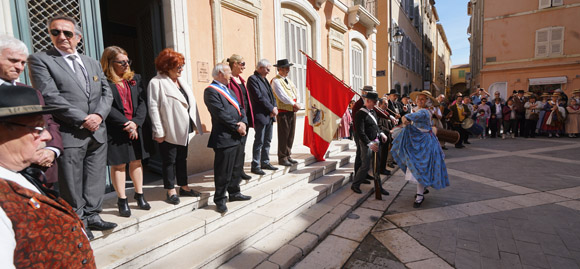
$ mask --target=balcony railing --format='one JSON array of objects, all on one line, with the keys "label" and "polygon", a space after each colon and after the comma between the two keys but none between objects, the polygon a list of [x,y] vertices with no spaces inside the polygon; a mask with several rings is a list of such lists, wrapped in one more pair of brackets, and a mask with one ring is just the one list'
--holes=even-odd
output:
[{"label": "balcony railing", "polygon": [[371,14],[376,18],[377,18],[377,0],[354,0],[353,3],[353,5],[360,5],[363,7]]}]

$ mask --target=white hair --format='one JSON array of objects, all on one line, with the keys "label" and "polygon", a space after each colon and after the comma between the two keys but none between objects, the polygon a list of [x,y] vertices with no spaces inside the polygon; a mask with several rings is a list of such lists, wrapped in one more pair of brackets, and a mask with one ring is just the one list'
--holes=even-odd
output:
[{"label": "white hair", "polygon": [[225,69],[230,67],[225,63],[219,63],[213,68],[212,72],[212,76],[215,80],[216,79],[218,78],[220,73],[225,74]]},{"label": "white hair", "polygon": [[259,69],[261,67],[269,67],[271,65],[269,61],[266,59],[263,59],[259,60],[256,66],[256,69]]},{"label": "white hair", "polygon": [[7,35],[0,35],[0,55],[5,49],[9,49],[15,52],[19,52],[28,56],[28,49],[25,44],[25,43],[11,36]]}]

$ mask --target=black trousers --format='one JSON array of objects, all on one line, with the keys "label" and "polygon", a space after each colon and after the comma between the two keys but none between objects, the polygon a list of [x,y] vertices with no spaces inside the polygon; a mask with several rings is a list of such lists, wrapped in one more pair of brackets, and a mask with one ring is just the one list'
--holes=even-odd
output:
[{"label": "black trousers", "polygon": [[356,174],[360,167],[362,162],[361,159],[361,148],[355,131],[354,138],[356,146],[356,153],[355,157],[354,170],[355,174]]},{"label": "black trousers", "polygon": [[453,124],[452,126],[453,130],[455,130],[459,132],[460,136],[459,142],[456,144],[454,145],[457,146],[462,146],[464,141],[467,141],[468,134],[467,130],[463,129],[461,125],[462,124]]},{"label": "black trousers", "polygon": [[241,180],[241,176],[243,172],[245,160],[245,147],[247,139],[247,135],[242,137],[241,142],[241,146],[240,144],[241,150],[238,151],[238,156],[234,165],[233,171],[232,174],[232,178],[237,180]]},{"label": "black trousers", "polygon": [[380,147],[379,152],[380,156],[379,167],[379,173],[381,173],[385,172],[386,168],[387,160],[389,155],[389,151],[391,143],[391,141],[390,136],[387,142],[388,143],[380,143]]},{"label": "black trousers", "polygon": [[291,155],[291,151],[293,144],[295,134],[296,118],[296,112],[280,112],[277,116],[278,145],[278,162],[288,161],[288,159]]},{"label": "black trousers", "polygon": [[514,127],[514,132],[516,137],[521,136],[523,136],[525,132],[525,122],[526,124],[525,114],[519,114],[517,117],[517,121],[515,129]]},{"label": "black trousers", "polygon": [[535,132],[537,121],[538,120],[534,120],[526,119],[525,122],[525,127],[524,134],[522,134],[526,137],[535,137]]},{"label": "black trousers", "polygon": [[164,189],[173,189],[175,186],[175,182],[177,179],[177,185],[182,186],[188,186],[187,177],[187,164],[188,146],[183,146],[170,143],[166,142],[159,143],[159,150],[161,155],[162,161],[162,173],[164,185]]},{"label": "black trousers", "polygon": [[214,148],[215,155],[214,164],[214,179],[215,187],[214,202],[216,205],[225,204],[227,200],[226,191],[231,196],[240,193],[240,189],[239,185],[240,181],[240,177],[235,178],[233,177],[234,165],[239,163],[240,151],[243,151],[242,144],[225,148]]}]

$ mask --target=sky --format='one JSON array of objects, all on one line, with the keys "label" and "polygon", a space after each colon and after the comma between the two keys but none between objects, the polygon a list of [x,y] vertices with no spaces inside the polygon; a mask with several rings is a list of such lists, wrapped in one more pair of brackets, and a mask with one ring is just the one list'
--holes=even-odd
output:
[{"label": "sky", "polygon": [[439,16],[439,21],[443,26],[447,38],[452,51],[451,60],[453,65],[464,64],[468,64],[469,62],[470,45],[468,40],[467,29],[469,22],[469,17],[467,14],[467,4],[468,0],[436,0],[435,6]]}]

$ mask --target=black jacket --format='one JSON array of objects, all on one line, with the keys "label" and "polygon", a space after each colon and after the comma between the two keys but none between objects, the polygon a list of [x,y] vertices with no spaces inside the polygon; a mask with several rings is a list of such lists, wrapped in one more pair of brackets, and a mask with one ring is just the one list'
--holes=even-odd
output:
[{"label": "black jacket", "polygon": [[[239,115],[238,110],[221,94],[216,90],[210,87],[207,87],[204,92],[204,101],[211,115],[212,129],[208,143],[208,147],[213,148],[225,148],[235,146],[241,144],[242,136],[237,131],[238,126],[237,125],[238,122],[243,122],[247,125],[248,123],[244,109],[240,107],[241,116]],[[230,95],[235,97],[235,95],[230,89],[224,88],[232,94]]]},{"label": "black jacket", "polygon": [[247,88],[250,95],[250,98],[254,115],[254,124],[258,124],[265,125],[269,123],[273,118],[269,115],[277,105],[273,93],[271,86],[265,78],[262,78],[260,74],[255,71],[253,75],[248,78],[247,83]]},{"label": "black jacket", "polygon": [[[362,109],[357,112],[355,116],[356,134],[358,139],[360,139],[363,144],[367,145],[379,135],[380,131],[379,127],[375,121],[371,117],[371,116]],[[372,109],[370,112],[376,120],[378,120],[376,112]]]}]

